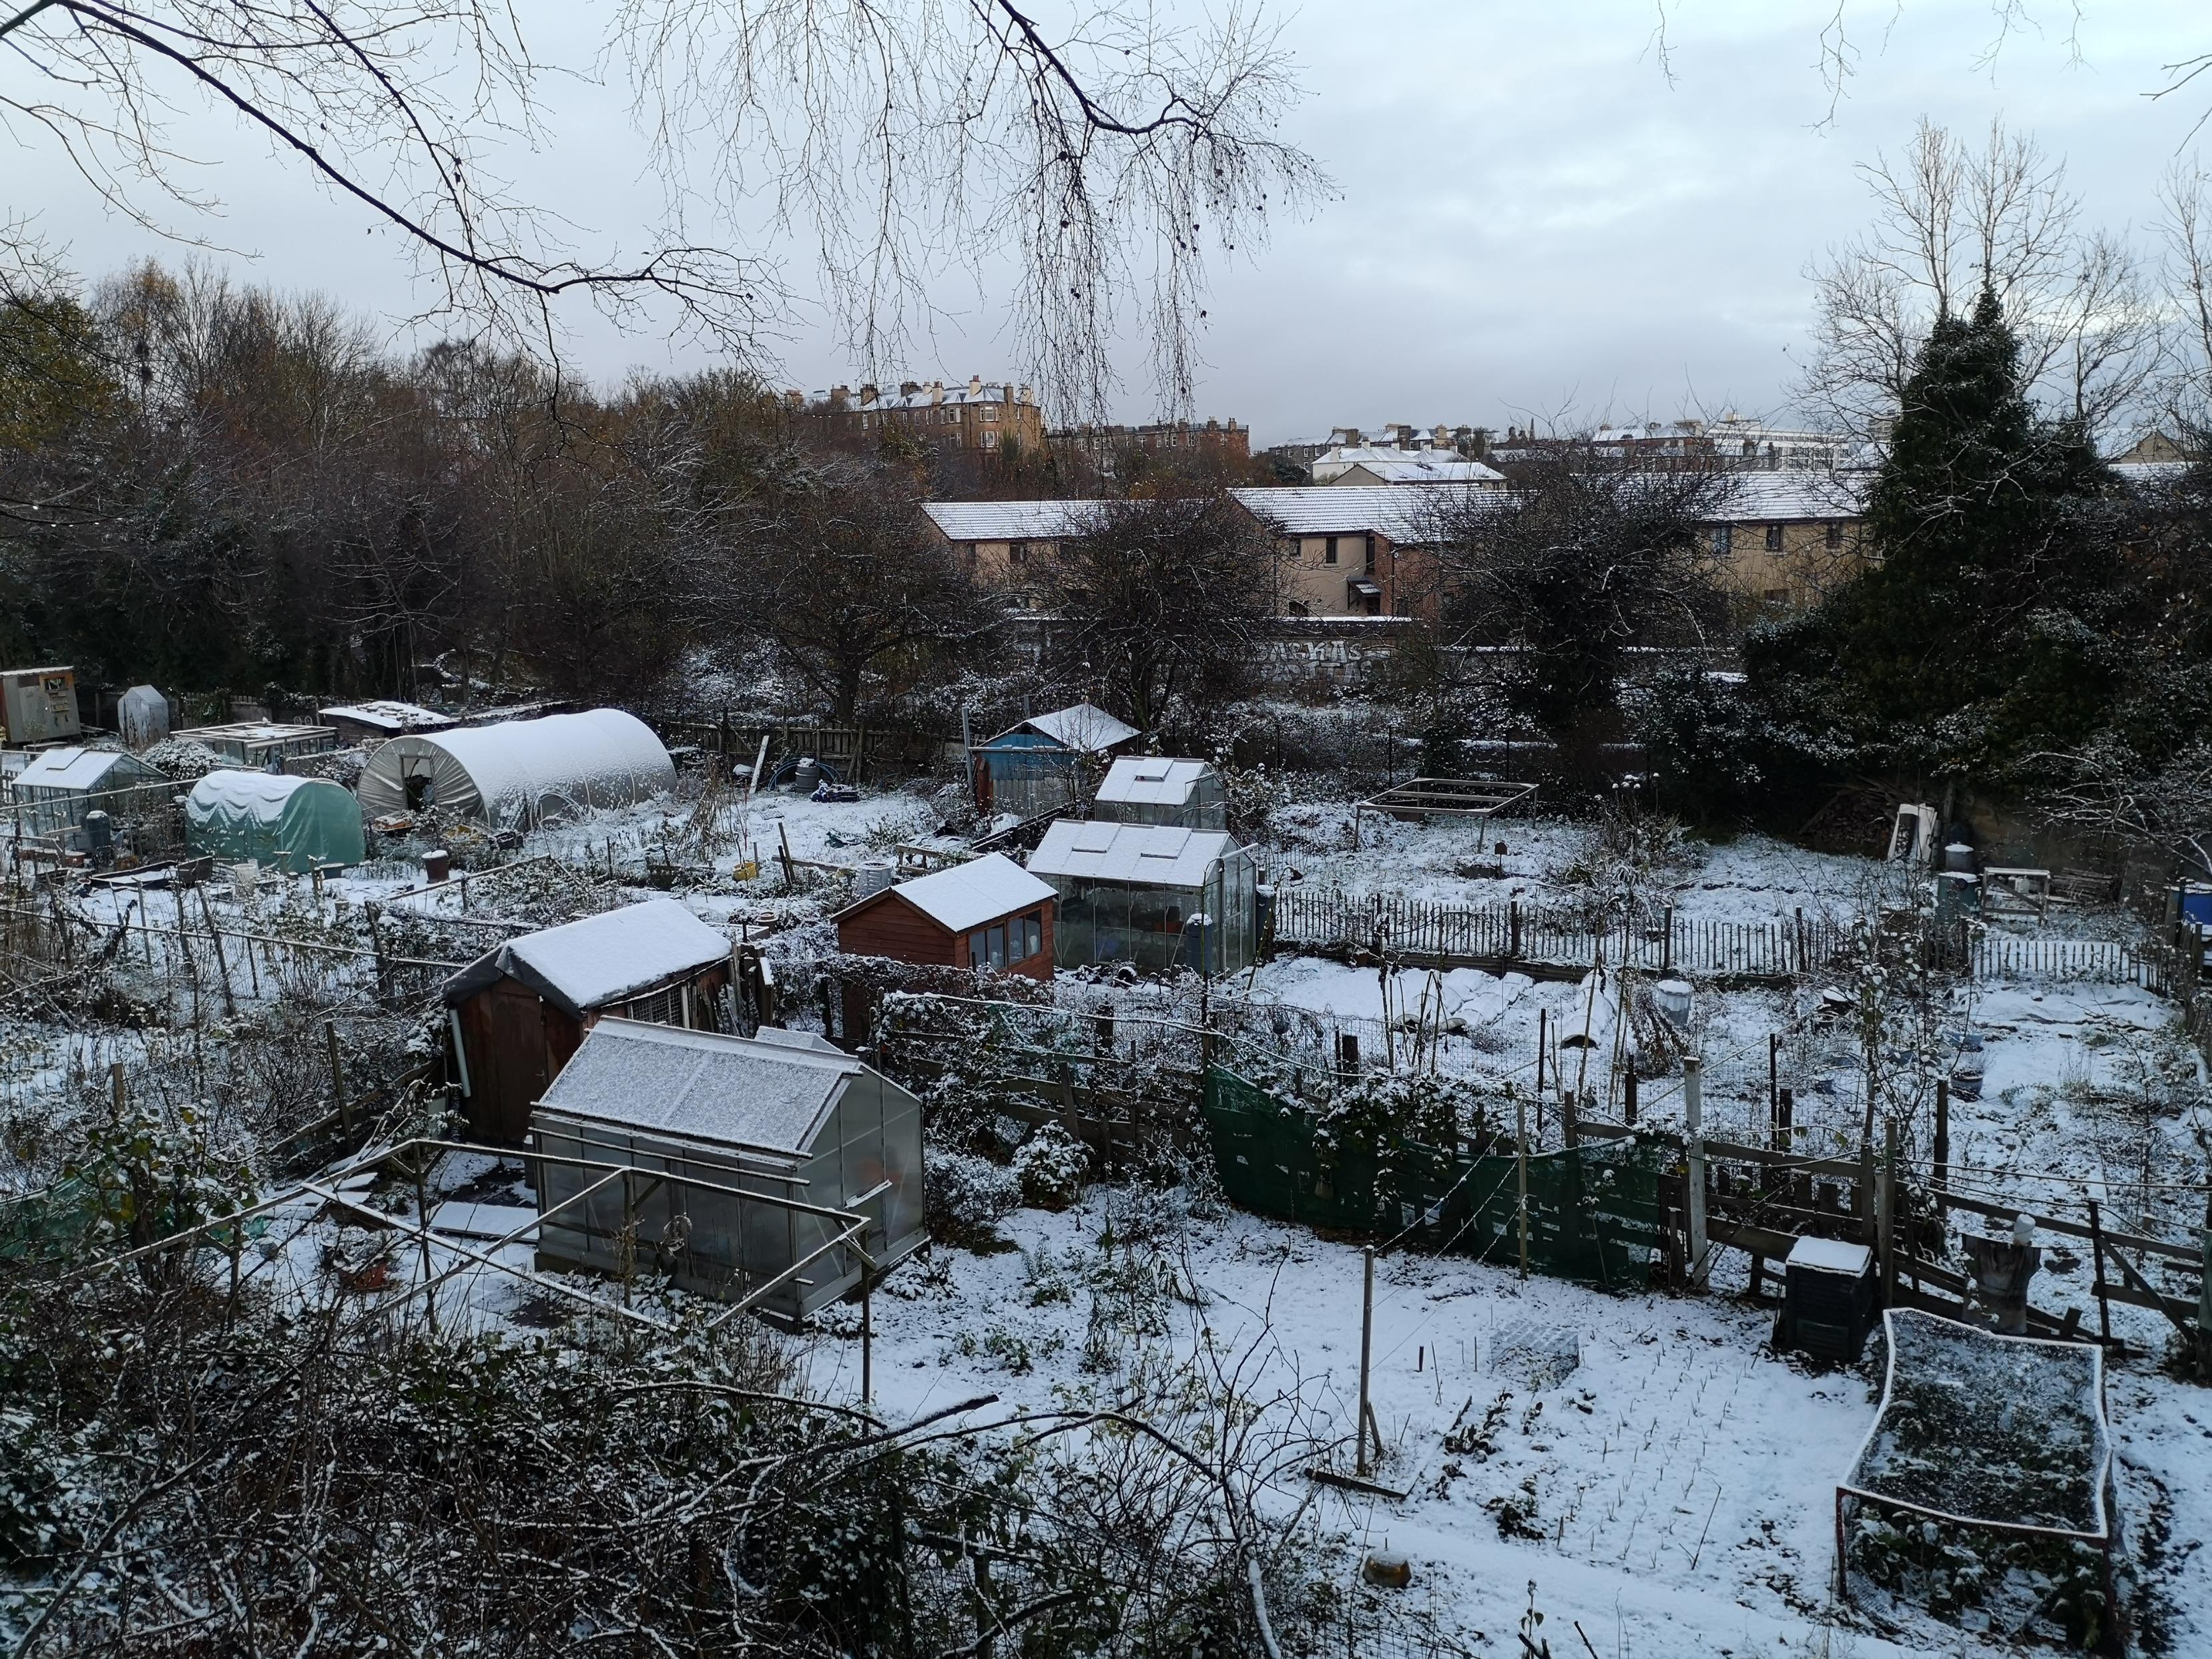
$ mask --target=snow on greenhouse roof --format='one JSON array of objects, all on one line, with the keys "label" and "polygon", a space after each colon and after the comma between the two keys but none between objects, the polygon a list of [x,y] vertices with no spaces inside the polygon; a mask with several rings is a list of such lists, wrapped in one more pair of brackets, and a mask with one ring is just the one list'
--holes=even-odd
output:
[{"label": "snow on greenhouse roof", "polygon": [[[127,785],[134,781],[159,782],[161,775],[125,752],[72,746],[43,750],[14,777],[14,788],[80,792]],[[108,775],[121,764],[126,776],[111,781]]]},{"label": "snow on greenhouse roof", "polygon": [[458,1003],[502,976],[515,978],[573,1015],[614,1004],[688,975],[729,957],[730,939],[672,899],[657,898],[510,940],[447,981],[447,1003]]},{"label": "snow on greenhouse roof", "polygon": [[845,1085],[866,1068],[842,1054],[617,1018],[599,1021],[545,1093],[539,1109],[695,1139],[805,1156]]},{"label": "snow on greenhouse roof", "polygon": [[942,869],[871,896],[841,914],[848,915],[895,895],[951,932],[960,933],[1054,897],[1054,890],[1002,854],[993,854]]},{"label": "snow on greenhouse roof", "polygon": [[1189,830],[1185,828],[1060,821],[1051,823],[1040,847],[1028,856],[1030,873],[1107,881],[1141,886],[1193,889],[1203,886],[1215,864],[1240,850],[1232,837],[1224,832]]},{"label": "snow on greenhouse roof", "polygon": [[392,732],[443,729],[456,724],[453,717],[412,703],[393,700],[374,700],[354,705],[328,707],[321,711],[319,718],[324,720],[338,719]]},{"label": "snow on greenhouse roof", "polygon": [[1208,763],[1200,760],[1145,757],[1116,758],[1097,791],[1097,800],[1105,803],[1179,805],[1187,803],[1199,782],[1209,770]]}]

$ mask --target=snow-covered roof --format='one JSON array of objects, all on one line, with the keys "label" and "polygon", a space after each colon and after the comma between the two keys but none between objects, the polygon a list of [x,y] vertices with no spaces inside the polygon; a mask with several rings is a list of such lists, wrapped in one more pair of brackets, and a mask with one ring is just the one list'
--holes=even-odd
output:
[{"label": "snow-covered roof", "polygon": [[836,1051],[610,1018],[599,1020],[547,1091],[540,1109],[690,1138],[805,1157],[845,1085],[866,1070],[859,1061]]},{"label": "snow-covered roof", "polygon": [[1487,503],[1503,499],[1501,493],[1478,484],[1445,483],[1416,490],[1396,485],[1323,485],[1234,489],[1230,494],[1249,511],[1283,534],[1310,535],[1380,533],[1400,544],[1419,544],[1437,538],[1442,512],[1472,499]]},{"label": "snow-covered roof", "polygon": [[1103,753],[1139,734],[1138,729],[1090,703],[1086,702],[1027,718],[991,741],[1023,731],[1032,731],[1046,737],[1064,747],[1086,753]]},{"label": "snow-covered roof", "polygon": [[516,979],[573,1015],[611,1005],[684,977],[729,957],[729,939],[673,899],[656,898],[509,940],[447,981],[447,1002],[458,1003],[503,976]]},{"label": "snow-covered roof", "polygon": [[1340,478],[1356,468],[1374,481],[1392,485],[1457,483],[1504,483],[1504,475],[1482,463],[1462,459],[1449,451],[1435,458],[1399,456],[1361,460],[1349,464],[1337,474]]},{"label": "snow-covered roof", "polygon": [[1047,499],[1020,501],[925,503],[924,511],[946,538],[954,542],[1053,540],[1087,534],[1097,526],[1107,504],[1103,501],[1079,499]]},{"label": "snow-covered roof", "polygon": [[2112,470],[2125,483],[2134,487],[2169,483],[2178,479],[2188,471],[2191,463],[2182,460],[2156,460],[2153,461],[2118,461],[2112,463]]},{"label": "snow-covered roof", "polygon": [[[13,780],[17,790],[35,789],[81,792],[161,781],[161,775],[127,752],[72,746],[41,750]],[[125,775],[118,779],[109,777],[119,767]]]},{"label": "snow-covered roof", "polygon": [[1864,1245],[1815,1237],[1800,1237],[1791,1248],[1785,1266],[1844,1274],[1854,1278],[1864,1276],[1872,1261],[1871,1251]]},{"label": "snow-covered roof", "polygon": [[1097,801],[1121,804],[1180,805],[1188,802],[1194,789],[1210,769],[1208,763],[1200,760],[1145,757],[1116,758],[1097,791]]},{"label": "snow-covered roof", "polygon": [[1192,889],[1203,885],[1215,863],[1240,850],[1233,838],[1224,832],[1190,830],[1183,828],[1060,820],[1050,824],[1040,846],[1028,856],[1027,866],[1031,874],[1119,882],[1137,885]]},{"label": "snow-covered roof", "polygon": [[353,705],[329,707],[321,711],[321,720],[337,719],[387,732],[445,729],[456,724],[453,717],[412,703],[393,700],[373,700]]},{"label": "snow-covered roof", "polygon": [[1865,481],[1849,475],[1811,470],[1741,472],[1726,475],[1724,492],[1705,518],[1713,523],[1843,520],[1859,517],[1864,509]]},{"label": "snow-covered roof", "polygon": [[1056,897],[1054,889],[1001,854],[995,854],[944,868],[872,895],[842,913],[844,916],[896,896],[950,931],[959,933]]}]

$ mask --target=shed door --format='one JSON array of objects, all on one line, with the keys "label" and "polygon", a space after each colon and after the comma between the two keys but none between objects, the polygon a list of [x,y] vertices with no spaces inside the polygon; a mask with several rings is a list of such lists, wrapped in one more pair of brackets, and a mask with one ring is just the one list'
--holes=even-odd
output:
[{"label": "shed door", "polygon": [[509,982],[487,991],[465,1004],[461,1012],[471,1089],[470,1116],[476,1133],[483,1139],[511,1145],[520,1144],[526,1135],[531,1109],[550,1082],[545,1022],[540,1000]]}]

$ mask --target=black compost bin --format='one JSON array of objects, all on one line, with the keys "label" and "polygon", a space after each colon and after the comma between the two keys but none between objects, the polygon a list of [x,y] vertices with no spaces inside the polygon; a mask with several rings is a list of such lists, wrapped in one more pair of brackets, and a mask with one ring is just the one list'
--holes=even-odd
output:
[{"label": "black compost bin", "polygon": [[1785,1300],[1775,1328],[1774,1345],[1778,1351],[1798,1350],[1817,1358],[1843,1364],[1856,1361],[1879,1314],[1874,1252],[1863,1245],[1811,1237],[1799,1239],[1785,1261]]}]

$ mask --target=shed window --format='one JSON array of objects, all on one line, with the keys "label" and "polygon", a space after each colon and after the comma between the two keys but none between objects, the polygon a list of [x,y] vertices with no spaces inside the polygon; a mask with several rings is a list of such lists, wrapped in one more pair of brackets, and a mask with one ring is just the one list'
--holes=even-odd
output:
[{"label": "shed window", "polygon": [[969,935],[969,964],[971,969],[1001,968],[1007,964],[1007,927],[1003,924],[978,930]]},{"label": "shed window", "polygon": [[676,984],[630,1002],[624,1008],[625,1017],[642,1022],[680,1026],[683,1023],[683,987]]},{"label": "shed window", "polygon": [[1779,523],[1770,523],[1765,528],[1765,546],[1766,550],[1772,553],[1778,553],[1784,550],[1784,526]]}]

